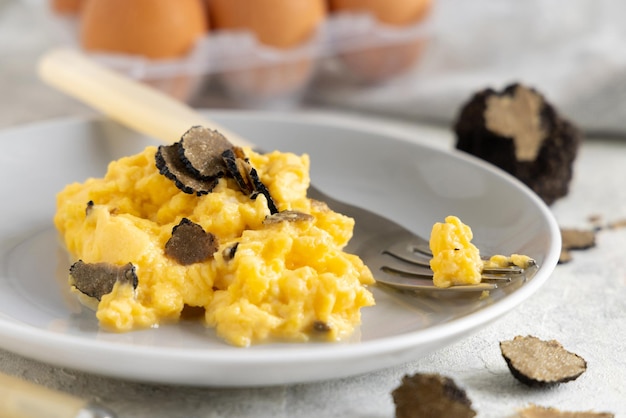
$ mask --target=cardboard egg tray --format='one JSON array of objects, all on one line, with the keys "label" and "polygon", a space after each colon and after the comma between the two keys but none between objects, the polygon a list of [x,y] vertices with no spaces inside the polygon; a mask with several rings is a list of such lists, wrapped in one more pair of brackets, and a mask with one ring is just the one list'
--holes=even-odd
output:
[{"label": "cardboard egg tray", "polygon": [[[187,102],[210,106],[252,108],[289,107],[296,105],[307,96],[315,81],[331,76],[347,83],[358,83],[364,86],[380,84],[403,74],[418,64],[420,56],[429,35],[429,24],[427,20],[411,26],[397,27],[381,24],[368,14],[338,13],[329,16],[309,42],[288,51],[259,44],[253,34],[243,31],[212,31],[198,41],[195,46],[184,58],[167,60],[152,60],[139,56],[93,53],[88,54],[107,66],[154,86],[170,95]],[[74,36],[74,44],[78,47],[77,36]]]}]

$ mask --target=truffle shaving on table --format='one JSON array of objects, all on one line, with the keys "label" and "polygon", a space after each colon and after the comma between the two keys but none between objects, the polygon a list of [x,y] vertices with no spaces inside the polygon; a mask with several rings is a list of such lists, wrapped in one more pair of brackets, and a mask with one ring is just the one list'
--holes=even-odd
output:
[{"label": "truffle shaving on table", "polygon": [[585,250],[596,246],[596,231],[587,229],[561,228],[562,248],[558,263],[563,264],[572,260],[571,250]]},{"label": "truffle shaving on table", "polygon": [[500,344],[501,353],[514,377],[521,382],[530,386],[546,386],[575,380],[587,370],[587,363],[582,357],[568,351],[556,340],[545,341],[533,336],[516,336],[513,340],[503,341]]},{"label": "truffle shaving on table", "polygon": [[607,412],[581,411],[564,411],[553,408],[534,405],[531,405],[519,411],[517,418],[614,418],[614,414]]},{"label": "truffle shaving on table", "polygon": [[407,375],[403,377],[401,385],[391,393],[396,407],[395,417],[400,418],[420,418],[424,417],[435,418],[446,418],[450,417],[463,418],[470,418],[476,416],[476,412],[472,408],[472,403],[465,391],[456,384],[451,378],[435,374],[422,374],[418,373],[411,376]]}]

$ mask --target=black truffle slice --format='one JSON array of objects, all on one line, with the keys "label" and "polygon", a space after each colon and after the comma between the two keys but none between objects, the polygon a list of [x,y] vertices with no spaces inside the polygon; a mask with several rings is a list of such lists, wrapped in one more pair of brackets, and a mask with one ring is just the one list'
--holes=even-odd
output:
[{"label": "black truffle slice", "polygon": [[125,283],[130,283],[135,290],[139,282],[136,274],[135,267],[130,263],[120,266],[108,263],[86,263],[81,260],[79,260],[70,267],[70,272],[71,284],[82,293],[101,301],[102,296],[111,292],[116,282]]},{"label": "black truffle slice", "polygon": [[161,174],[173,181],[180,190],[188,194],[205,195],[212,191],[222,176],[228,175],[234,178],[241,191],[253,200],[261,193],[267,198],[269,212],[275,214],[278,210],[268,190],[259,177],[257,172],[251,165],[240,147],[235,147],[218,132],[196,125],[186,132],[180,141],[168,146],[160,146],[155,156],[156,166]]},{"label": "black truffle slice", "polygon": [[573,165],[581,140],[581,134],[571,122],[562,117],[552,105],[537,91],[520,84],[512,84],[499,93],[490,88],[477,93],[462,107],[454,128],[457,138],[456,147],[485,160],[508,172],[522,181],[538,194],[547,204],[551,204],[557,199],[566,195],[569,190],[569,184],[573,174]]},{"label": "black truffle slice", "polygon": [[199,126],[194,126],[183,135],[180,141],[180,156],[181,160],[189,171],[199,178],[206,179],[211,179],[223,176],[226,170],[222,156],[223,152],[233,149],[233,146],[220,132]]},{"label": "black truffle slice", "polygon": [[332,330],[331,326],[327,322],[319,320],[315,320],[312,325],[312,327],[315,332],[322,333],[327,333],[331,331]]},{"label": "black truffle slice", "polygon": [[186,165],[180,160],[180,144],[179,142],[166,146],[160,146],[155,156],[156,165],[159,170],[159,172],[174,182],[179,189],[184,192],[190,194],[196,194],[199,196],[210,193],[216,185],[219,179],[217,178],[206,179],[200,178],[189,172]]},{"label": "black truffle slice", "polygon": [[566,249],[575,250],[582,250],[591,248],[596,245],[595,239],[596,235],[595,231],[591,230],[561,228],[562,244]]},{"label": "black truffle slice", "polygon": [[586,411],[582,412],[562,411],[554,408],[531,405],[519,411],[517,418],[614,418],[615,414],[606,412],[600,412]]},{"label": "black truffle slice", "polygon": [[223,161],[228,173],[236,182],[242,192],[249,196],[253,195],[255,191],[254,185],[250,176],[250,173],[252,169],[251,165],[244,159],[237,156],[233,149],[228,149],[222,155]]},{"label": "black truffle slice", "polygon": [[[266,198],[268,206],[271,214],[274,214],[279,212],[267,188],[261,181],[256,170],[257,169],[252,168],[250,172],[250,176],[254,185],[255,190],[256,194],[263,194]],[[253,199],[257,196],[253,195]]]},{"label": "black truffle slice", "polygon": [[561,253],[559,259],[559,263],[563,264],[572,260],[571,250],[583,250],[591,248],[596,245],[596,231],[592,230],[571,229],[565,228],[561,228],[562,246]]},{"label": "black truffle slice", "polygon": [[239,242],[235,242],[235,243],[224,249],[222,253],[225,261],[229,261],[233,259],[235,257],[239,244]]},{"label": "black truffle slice", "polygon": [[393,399],[396,406],[396,418],[447,418],[452,417],[463,418],[476,416],[475,412],[471,407],[471,401],[464,390],[457,386],[453,380],[447,377],[436,374],[416,374],[411,376],[405,375],[401,385],[392,392]]},{"label": "black truffle slice", "polygon": [[188,265],[205,261],[213,256],[218,247],[217,241],[214,235],[205,231],[202,226],[193,222],[186,218],[183,218],[178,225],[174,226],[172,230],[172,235],[165,245],[165,254],[182,265]]},{"label": "black truffle slice", "polygon": [[501,352],[513,376],[521,382],[531,386],[546,386],[576,380],[586,369],[587,365],[585,360],[579,356],[564,349],[560,343],[554,340],[544,341],[532,336],[516,336],[513,340],[501,341],[500,346]]},{"label": "black truffle slice", "polygon": [[314,218],[312,215],[297,211],[289,210],[284,210],[286,211],[281,211],[266,217],[263,221],[263,224],[274,224],[284,222],[312,221]]},{"label": "black truffle slice", "polygon": [[85,213],[86,216],[89,216],[91,213],[95,204],[94,203],[91,199],[90,201],[88,201],[86,206]]},{"label": "black truffle slice", "polygon": [[271,214],[276,214],[278,210],[267,188],[261,181],[255,168],[252,167],[247,160],[238,155],[236,150],[226,150],[222,155],[225,164],[229,175],[234,178],[240,189],[244,193],[254,200],[259,193],[265,196],[268,203],[268,208]]}]

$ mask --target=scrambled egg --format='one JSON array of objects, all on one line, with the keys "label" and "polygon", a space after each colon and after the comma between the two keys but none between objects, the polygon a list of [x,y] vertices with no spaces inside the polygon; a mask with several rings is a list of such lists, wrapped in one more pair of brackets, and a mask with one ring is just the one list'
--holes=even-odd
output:
[{"label": "scrambled egg", "polygon": [[432,229],[429,244],[433,257],[429,263],[433,274],[434,285],[438,287],[449,287],[455,285],[469,285],[481,283],[483,269],[498,267],[504,268],[514,265],[526,270],[534,260],[525,255],[513,254],[511,256],[495,255],[485,261],[481,258],[479,249],[471,242],[473,235],[471,228],[455,216],[449,216],[445,218],[445,223],[435,223]]},{"label": "scrambled egg", "polygon": [[483,263],[478,248],[471,242],[473,235],[471,228],[467,225],[463,224],[459,218],[454,216],[445,217],[445,223],[435,223],[432,229],[429,243],[433,257],[430,262],[430,266],[433,272],[433,280],[436,287],[449,287],[454,285],[477,284],[481,282]]},{"label": "scrambled egg", "polygon": [[491,256],[484,264],[484,268],[490,268],[495,267],[504,268],[513,265],[525,269],[533,264],[535,260],[526,255],[516,254],[512,254],[511,256],[497,255]]},{"label": "scrambled egg", "polygon": [[[373,305],[375,300],[366,285],[374,283],[371,272],[358,257],[342,250],[352,236],[354,220],[306,197],[309,180],[309,157],[277,152],[262,155],[246,149],[246,153],[280,210],[293,210],[311,214],[312,219],[294,222],[262,223],[269,213],[266,197],[260,194],[253,200],[233,186],[234,179],[222,177],[212,192],[201,196],[183,193],[155,167],[156,147],[148,147],[141,153],[112,162],[104,178],[92,178],[81,184],[71,184],[58,194],[54,221],[72,258],[87,263],[103,262],[121,265],[131,262],[135,266],[138,279],[137,288],[117,281],[111,292],[102,296],[96,307],[96,315],[102,327],[116,331],[126,331],[178,320],[185,306],[204,308],[204,320],[225,341],[238,347],[268,341],[307,341],[314,338],[333,341],[349,336],[360,323],[360,308]],[[209,260],[186,265],[180,264],[165,255],[164,246],[183,217],[200,225],[218,239],[218,249]]]}]

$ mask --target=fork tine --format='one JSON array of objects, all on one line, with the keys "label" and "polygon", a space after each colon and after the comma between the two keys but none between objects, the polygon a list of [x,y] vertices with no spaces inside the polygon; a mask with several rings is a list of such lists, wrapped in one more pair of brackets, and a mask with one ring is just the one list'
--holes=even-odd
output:
[{"label": "fork tine", "polygon": [[516,275],[523,274],[527,271],[534,268],[538,267],[536,261],[533,259],[529,259],[528,264],[524,268],[511,263],[507,266],[501,267],[488,266],[483,269],[483,274],[488,275]]},{"label": "fork tine", "polygon": [[432,280],[410,278],[399,276],[394,277],[394,276],[388,274],[383,278],[377,278],[377,283],[391,287],[395,289],[415,291],[436,292],[448,292],[452,291],[457,292],[473,292],[495,290],[498,286],[498,284],[492,283],[482,283],[474,285],[462,285],[452,286],[447,288],[437,287],[433,285]]},{"label": "fork tine", "polygon": [[515,273],[511,275],[502,275],[482,274],[481,279],[482,282],[508,282],[512,281],[515,277],[521,274],[523,272],[518,272],[520,273]]},{"label": "fork tine", "polygon": [[429,263],[432,257],[432,253],[430,251],[428,243],[424,240],[413,239],[409,241],[402,241],[392,244],[385,250],[383,252],[403,261],[417,265],[429,267]]},{"label": "fork tine", "polygon": [[483,274],[488,275],[514,275],[523,273],[524,269],[518,266],[512,265],[514,266],[502,267],[486,267],[482,269]]},{"label": "fork tine", "polygon": [[387,270],[396,274],[400,274],[404,276],[411,277],[425,278],[426,279],[432,280],[433,273],[428,263],[417,263],[409,262],[392,254],[384,252],[381,256],[380,262],[381,270]]}]

